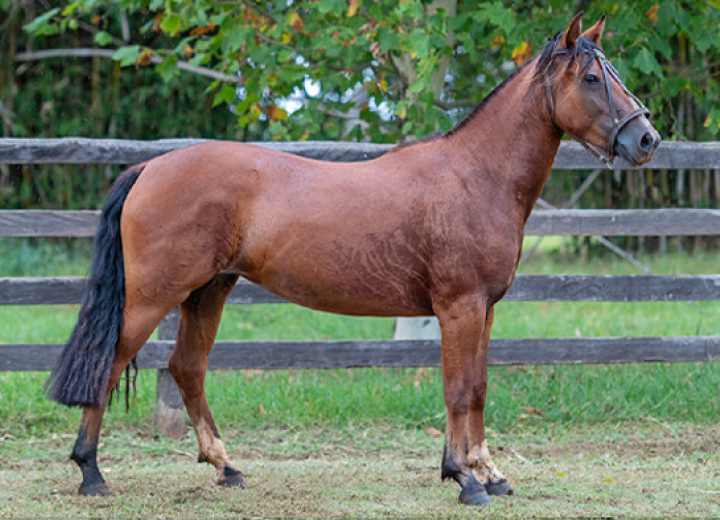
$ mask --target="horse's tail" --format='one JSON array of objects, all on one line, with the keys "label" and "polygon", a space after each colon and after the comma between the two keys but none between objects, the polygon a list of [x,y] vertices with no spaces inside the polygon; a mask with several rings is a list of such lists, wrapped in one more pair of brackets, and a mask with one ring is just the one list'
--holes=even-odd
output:
[{"label": "horse's tail", "polygon": [[128,194],[146,165],[140,164],[130,168],[118,177],[109,192],[94,241],[94,260],[81,305],[78,322],[64,348],[46,385],[50,398],[67,406],[97,406],[102,403],[106,395],[112,362],[123,325],[123,312],[125,304],[125,276],[120,224],[122,209]]}]

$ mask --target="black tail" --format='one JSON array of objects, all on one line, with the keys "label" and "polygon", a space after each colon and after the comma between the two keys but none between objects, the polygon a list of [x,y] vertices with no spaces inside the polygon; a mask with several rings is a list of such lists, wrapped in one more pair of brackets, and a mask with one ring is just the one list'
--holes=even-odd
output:
[{"label": "black tail", "polygon": [[116,346],[123,326],[123,311],[125,303],[125,285],[124,266],[120,226],[120,219],[125,199],[145,166],[141,164],[130,168],[117,179],[108,194],[94,242],[95,256],[79,314],[79,320],[61,355],[46,385],[50,398],[66,406],[98,406],[106,395],[111,366],[114,359]]}]

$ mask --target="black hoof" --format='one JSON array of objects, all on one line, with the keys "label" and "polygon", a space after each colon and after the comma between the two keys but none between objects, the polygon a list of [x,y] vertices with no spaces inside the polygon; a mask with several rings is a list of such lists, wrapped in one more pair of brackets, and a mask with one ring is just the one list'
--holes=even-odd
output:
[{"label": "black hoof", "polygon": [[97,482],[99,483],[94,483],[83,486],[81,485],[78,491],[80,495],[85,496],[110,496],[111,494],[107,485],[103,482]]},{"label": "black hoof", "polygon": [[461,491],[458,499],[460,503],[470,506],[481,506],[493,503],[483,485],[478,489],[464,489]]},{"label": "black hoof", "polygon": [[244,480],[242,473],[229,467],[223,468],[221,477],[218,479],[217,484],[225,487],[245,489],[248,487]]},{"label": "black hoof", "polygon": [[506,479],[501,479],[496,482],[489,481],[484,484],[485,489],[488,495],[497,496],[510,496],[515,494],[512,488],[509,484]]}]

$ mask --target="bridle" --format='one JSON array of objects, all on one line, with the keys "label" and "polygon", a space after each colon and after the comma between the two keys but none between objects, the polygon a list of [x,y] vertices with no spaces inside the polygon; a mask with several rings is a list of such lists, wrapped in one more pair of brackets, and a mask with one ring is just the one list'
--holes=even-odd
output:
[{"label": "bridle", "polygon": [[[591,56],[597,59],[603,74],[604,81],[610,112],[614,126],[609,137],[607,150],[603,150],[584,139],[567,131],[568,135],[585,147],[593,155],[604,163],[606,167],[611,168],[615,155],[615,142],[618,134],[627,124],[636,118],[643,116],[650,117],[651,113],[636,96],[629,91],[622,81],[617,71],[607,59],[601,50],[594,48]],[[638,108],[620,118],[615,103],[611,79],[615,80],[626,94],[637,104]],[[551,80],[546,76],[544,82],[547,101],[551,118],[556,127],[561,130],[555,119]],[[558,55],[569,55],[569,49],[555,49],[552,53],[552,58]]]}]

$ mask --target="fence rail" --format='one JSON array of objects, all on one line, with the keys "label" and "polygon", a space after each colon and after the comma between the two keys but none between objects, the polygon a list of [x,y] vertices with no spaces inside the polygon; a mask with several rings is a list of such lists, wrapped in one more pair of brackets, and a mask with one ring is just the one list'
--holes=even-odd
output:
[{"label": "fence rail", "polygon": [[[372,367],[440,367],[440,342],[436,340],[350,340],[346,341],[216,341],[208,362],[208,369],[326,369]],[[657,362],[685,362],[720,361],[720,342],[718,336],[694,336],[690,337],[626,337],[580,338],[492,339],[490,343],[488,363],[492,365],[606,364]],[[40,344],[0,345],[0,371],[32,371],[51,370],[62,345]],[[174,340],[148,341],[138,355],[137,362],[140,369],[167,369],[169,356],[174,346]]]},{"label": "fence rail", "polygon": [[[209,361],[209,367],[226,369],[339,368],[374,366],[440,366],[440,344],[433,340],[324,341],[320,342],[217,341]],[[715,336],[516,339],[492,339],[488,361],[494,365],[523,364],[552,364],[720,361],[720,335]],[[578,301],[611,302],[720,300],[720,274],[710,275],[655,276],[519,275],[505,299],[517,301]],[[525,230],[527,235],[618,236],[677,236],[720,235],[720,209],[670,209],[644,210],[539,210],[532,213]],[[133,141],[70,138],[62,139],[0,139],[0,163],[21,164],[129,164],[141,162],[171,150],[198,143],[204,140],[177,139],[153,141]],[[98,224],[99,211],[0,210],[0,237],[92,237]],[[176,436],[184,432],[184,413],[177,390],[167,370],[167,360],[174,343],[178,314],[174,310],[158,328],[159,341],[149,341],[138,357],[139,368],[158,370],[158,424],[164,433]],[[81,278],[0,278],[0,305],[47,305],[80,303],[85,280]],[[720,169],[720,142],[703,143],[663,143],[647,168],[668,169]],[[259,143],[255,144],[318,159],[334,161],[355,161],[371,159],[385,153],[391,146],[344,143],[305,142],[301,143]],[[59,352],[59,345],[24,345],[0,344],[0,370],[50,370]],[[597,169],[602,165],[576,143],[563,142],[554,163],[554,169]],[[227,301],[234,304],[285,303],[282,299],[249,282],[239,282]]]},{"label": "fence rail", "polygon": [[[525,235],[594,236],[688,236],[717,235],[720,229],[720,210],[704,209],[658,209],[636,210],[537,210],[532,213],[525,227]],[[93,237],[99,221],[100,211],[78,210],[0,210],[0,237]]]},{"label": "fence rail", "polygon": [[[720,300],[720,275],[518,275],[504,299],[514,301],[564,301],[619,302],[696,301]],[[0,278],[0,305],[78,304],[81,300],[85,282],[85,278],[69,277],[43,278]],[[285,300],[246,280],[240,280],[226,301],[231,304],[250,304],[287,303]]]},{"label": "fence rail", "polygon": [[[151,141],[74,138],[43,139],[11,138],[0,139],[0,162],[14,164],[41,164],[46,163],[85,164],[133,164],[141,162],[175,149],[205,142],[205,139],[166,139]],[[353,162],[371,159],[379,156],[391,149],[392,145],[356,143],[306,141],[308,142],[259,142],[251,144],[288,152],[311,158],[337,162],[342,161]],[[662,142],[652,161],[642,167],[653,169],[715,169],[720,168],[720,142]],[[562,141],[552,168],[557,169],[595,169],[603,165],[576,142]],[[633,169],[628,165],[619,165],[624,169]]]}]

